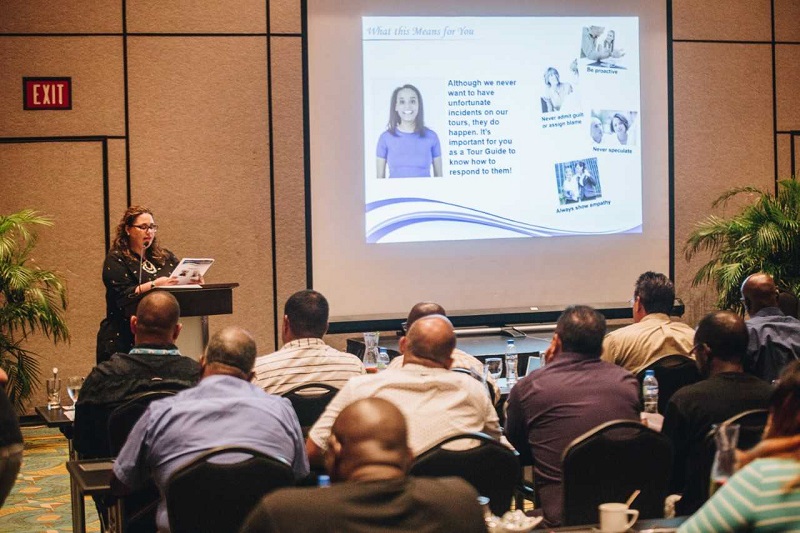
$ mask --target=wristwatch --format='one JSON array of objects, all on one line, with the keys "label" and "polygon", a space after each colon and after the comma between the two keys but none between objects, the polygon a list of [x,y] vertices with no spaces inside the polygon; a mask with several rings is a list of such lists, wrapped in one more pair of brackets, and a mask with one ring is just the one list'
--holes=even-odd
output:
[{"label": "wristwatch", "polygon": [[151,289],[154,289],[156,286],[154,279],[152,282],[151,280]]}]

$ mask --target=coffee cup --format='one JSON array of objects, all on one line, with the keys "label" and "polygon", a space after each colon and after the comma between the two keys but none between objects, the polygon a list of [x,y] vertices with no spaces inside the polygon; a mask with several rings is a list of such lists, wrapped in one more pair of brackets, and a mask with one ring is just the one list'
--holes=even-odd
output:
[{"label": "coffee cup", "polygon": [[620,533],[626,531],[631,528],[638,518],[640,512],[635,509],[631,509],[624,503],[606,503],[599,505],[600,525],[600,530],[604,533]]}]

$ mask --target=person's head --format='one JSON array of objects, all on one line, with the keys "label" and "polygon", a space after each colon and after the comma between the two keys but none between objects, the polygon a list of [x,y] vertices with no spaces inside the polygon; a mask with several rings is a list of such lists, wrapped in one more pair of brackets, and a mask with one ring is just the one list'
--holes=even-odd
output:
[{"label": "person's head", "polygon": [[403,326],[404,332],[408,332],[408,330],[415,321],[422,317],[436,314],[437,315],[446,316],[446,311],[442,306],[434,302],[419,302],[412,307]]},{"label": "person's head", "polygon": [[674,286],[671,280],[663,274],[649,271],[640,275],[635,284],[633,304],[633,313],[634,321],[638,322],[645,316],[649,314],[656,313],[670,314],[674,306],[675,294]]},{"label": "person's head", "polygon": [[131,317],[131,330],[134,335],[136,345],[143,344],[158,344],[165,345],[174,343],[181,331],[180,316],[180,307],[175,297],[167,291],[150,291],[138,303],[135,315]]},{"label": "person's head", "polygon": [[253,369],[257,352],[256,343],[252,335],[246,330],[237,326],[228,326],[213,335],[209,341],[204,354],[200,361],[203,371],[203,377],[214,375],[228,375],[249,381],[254,377]]},{"label": "person's head", "polygon": [[156,233],[157,229],[152,211],[146,207],[138,205],[128,207],[118,224],[111,249],[122,253],[130,258],[135,258],[134,253],[138,254],[146,244],[146,256],[162,266],[166,257],[159,245]]},{"label": "person's head", "polygon": [[615,113],[612,118],[611,125],[611,131],[617,133],[618,136],[623,135],[628,131],[629,127],[629,122],[626,117],[619,113]]},{"label": "person's head", "polygon": [[614,30],[610,30],[606,33],[606,37],[605,42],[608,43],[613,43],[615,38],[615,34]]},{"label": "person's head", "polygon": [[700,320],[695,334],[693,351],[695,355],[698,368],[702,376],[707,377],[721,371],[741,371],[743,362],[746,355],[749,336],[744,320],[737,314],[729,311],[715,311],[708,314]]},{"label": "person's head", "polygon": [[778,382],[771,396],[770,403],[770,417],[765,432],[765,438],[789,437],[800,434],[800,361],[794,360],[787,365],[780,374]]},{"label": "person's head", "polygon": [[456,344],[456,336],[451,322],[444,315],[428,315],[418,319],[410,326],[406,335],[400,339],[400,349],[404,356],[404,364],[420,364],[433,367],[450,368],[452,361],[451,356]]},{"label": "person's head", "polygon": [[545,85],[551,87],[557,87],[560,83],[560,75],[556,68],[551,67],[546,70],[544,75],[544,79]]},{"label": "person's head", "polygon": [[303,290],[293,294],[287,301],[284,308],[282,335],[283,342],[286,343],[296,339],[305,338],[322,338],[328,329],[329,307],[327,299],[319,292],[312,290]]},{"label": "person's head", "polygon": [[750,275],[743,283],[741,289],[742,300],[748,313],[752,315],[764,308],[778,306],[778,289],[771,275],[761,272]]},{"label": "person's head", "polygon": [[590,127],[590,134],[592,138],[595,143],[601,143],[603,138],[603,130],[602,123],[600,119],[596,117],[592,117]]},{"label": "person's head", "polygon": [[797,296],[793,293],[788,291],[780,291],[778,297],[778,306],[785,315],[798,318],[798,309],[799,305]]},{"label": "person's head", "polygon": [[569,166],[565,166],[567,167],[564,167],[564,174],[565,180],[574,178],[574,173],[573,169]]},{"label": "person's head", "polygon": [[393,90],[390,102],[388,129],[392,134],[396,134],[397,127],[402,121],[413,122],[415,125],[414,131],[420,134],[424,134],[424,108],[421,93],[416,87],[410,84],[406,84]]},{"label": "person's head", "polygon": [[354,402],[343,409],[333,424],[325,455],[325,463],[326,469],[334,481],[378,479],[385,479],[404,476],[413,460],[413,455],[407,444],[407,428],[404,416],[394,404],[382,398],[368,398]]},{"label": "person's head", "polygon": [[584,162],[583,161],[579,161],[574,164],[575,174],[581,174],[585,172],[586,166]]},{"label": "person's head", "polygon": [[582,305],[574,305],[566,308],[559,317],[549,351],[553,356],[557,356],[562,352],[570,352],[593,358],[600,358],[602,351],[602,345],[606,330],[606,322],[604,316],[591,307]]}]

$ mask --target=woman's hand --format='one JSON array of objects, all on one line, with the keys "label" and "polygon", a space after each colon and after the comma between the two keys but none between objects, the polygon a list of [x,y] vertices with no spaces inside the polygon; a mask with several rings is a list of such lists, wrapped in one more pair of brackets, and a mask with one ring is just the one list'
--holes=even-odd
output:
[{"label": "woman's hand", "polygon": [[155,286],[161,287],[162,286],[170,286],[178,284],[178,279],[176,278],[165,276],[163,276],[158,278],[153,282]]}]

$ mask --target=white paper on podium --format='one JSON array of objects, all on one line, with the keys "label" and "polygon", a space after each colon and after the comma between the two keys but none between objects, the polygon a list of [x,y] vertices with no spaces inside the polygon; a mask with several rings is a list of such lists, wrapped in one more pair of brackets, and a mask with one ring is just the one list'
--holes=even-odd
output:
[{"label": "white paper on podium", "polygon": [[215,259],[209,258],[183,258],[178,265],[170,275],[170,277],[178,279],[178,285],[189,285],[192,280],[204,275],[213,263]]}]

